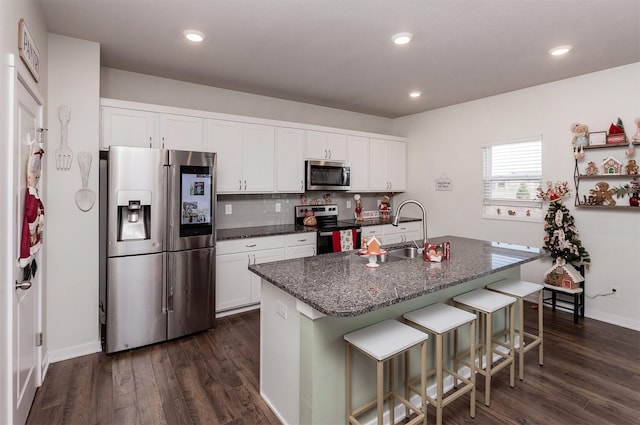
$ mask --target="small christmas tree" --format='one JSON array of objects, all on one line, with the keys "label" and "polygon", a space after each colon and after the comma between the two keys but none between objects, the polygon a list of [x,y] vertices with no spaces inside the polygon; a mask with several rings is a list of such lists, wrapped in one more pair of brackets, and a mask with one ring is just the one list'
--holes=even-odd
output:
[{"label": "small christmas tree", "polygon": [[543,249],[552,257],[557,265],[561,265],[567,263],[578,265],[582,263],[590,263],[590,257],[579,238],[579,233],[575,226],[573,217],[563,203],[562,198],[568,196],[569,190],[567,186],[567,182],[561,183],[556,183],[554,187],[551,182],[547,182],[547,190],[543,191],[541,187],[537,189],[538,192],[537,197],[550,203],[548,211],[545,217],[545,223],[544,227],[545,233]]}]

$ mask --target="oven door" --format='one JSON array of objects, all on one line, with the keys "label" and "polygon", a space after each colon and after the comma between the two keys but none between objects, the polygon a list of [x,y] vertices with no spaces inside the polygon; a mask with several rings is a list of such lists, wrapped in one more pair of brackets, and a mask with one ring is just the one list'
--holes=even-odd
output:
[{"label": "oven door", "polygon": [[[333,232],[339,230],[352,230],[350,229],[336,229],[330,230],[319,230],[317,240],[317,255],[321,254],[334,253]],[[361,246],[361,228],[356,228],[356,238],[355,245],[356,249],[359,249]]]}]

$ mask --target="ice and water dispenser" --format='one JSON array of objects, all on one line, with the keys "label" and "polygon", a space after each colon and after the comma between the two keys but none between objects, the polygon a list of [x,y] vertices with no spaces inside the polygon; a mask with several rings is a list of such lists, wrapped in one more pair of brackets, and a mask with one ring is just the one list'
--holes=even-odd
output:
[{"label": "ice and water dispenser", "polygon": [[118,218],[117,229],[118,227],[117,241],[138,240],[143,240],[150,239],[151,219],[151,191],[118,191],[117,198]]}]

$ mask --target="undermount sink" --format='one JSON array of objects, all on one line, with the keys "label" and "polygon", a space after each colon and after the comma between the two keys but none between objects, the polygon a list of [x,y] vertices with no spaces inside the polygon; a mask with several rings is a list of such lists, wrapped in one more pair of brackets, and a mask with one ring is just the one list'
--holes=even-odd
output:
[{"label": "undermount sink", "polygon": [[[421,254],[416,247],[410,246],[412,247],[405,247],[389,249],[386,253],[380,254],[377,257],[377,263],[384,263],[392,261],[399,261],[397,260],[416,258],[420,256]],[[356,252],[357,255],[362,255],[358,252]],[[363,257],[367,257],[365,254]]]},{"label": "undermount sink", "polygon": [[407,258],[415,258],[419,256],[420,254],[417,247],[402,247],[404,248],[399,248],[388,250],[388,255],[393,256]]}]

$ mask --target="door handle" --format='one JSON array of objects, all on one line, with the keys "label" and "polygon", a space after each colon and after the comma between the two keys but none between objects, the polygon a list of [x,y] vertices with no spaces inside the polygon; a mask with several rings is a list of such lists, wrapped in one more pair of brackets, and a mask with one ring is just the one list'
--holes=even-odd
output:
[{"label": "door handle", "polygon": [[16,281],[15,284],[15,289],[27,290],[31,288],[32,284],[30,281],[26,281],[20,282]]}]

